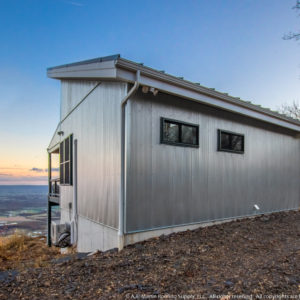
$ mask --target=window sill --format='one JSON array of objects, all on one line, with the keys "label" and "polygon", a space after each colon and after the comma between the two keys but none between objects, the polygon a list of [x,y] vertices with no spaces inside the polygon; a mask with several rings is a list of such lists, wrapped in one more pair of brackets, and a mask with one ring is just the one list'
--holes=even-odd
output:
[{"label": "window sill", "polygon": [[237,154],[244,154],[244,151],[238,151],[223,149],[218,149],[219,152],[225,152]]},{"label": "window sill", "polygon": [[199,145],[188,144],[182,143],[170,142],[164,141],[162,141],[159,143],[168,145],[173,146],[187,147],[194,148],[199,148]]}]

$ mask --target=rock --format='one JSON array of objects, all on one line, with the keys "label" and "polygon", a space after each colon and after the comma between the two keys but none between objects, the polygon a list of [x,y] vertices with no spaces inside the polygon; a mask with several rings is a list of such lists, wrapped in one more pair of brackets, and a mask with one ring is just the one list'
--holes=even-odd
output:
[{"label": "rock", "polygon": [[145,247],[143,245],[138,243],[139,244],[135,244],[134,247],[139,250],[143,249]]},{"label": "rock", "polygon": [[131,285],[127,285],[122,287],[118,289],[118,293],[122,293],[127,290],[137,289],[143,291],[152,291],[152,287],[150,286],[139,284],[129,284]]},{"label": "rock", "polygon": [[270,217],[268,216],[262,216],[260,219],[261,221],[266,222],[270,220]]},{"label": "rock", "polygon": [[10,283],[10,282],[14,280],[19,273],[17,270],[8,270],[10,271],[6,271],[0,272],[0,282]]},{"label": "rock", "polygon": [[298,282],[297,278],[293,277],[287,277],[285,278],[288,284],[293,285],[298,283]]},{"label": "rock", "polygon": [[234,284],[232,281],[228,280],[224,282],[225,287],[227,287],[228,288],[233,286]]},{"label": "rock", "polygon": [[89,253],[87,252],[80,252],[76,253],[76,258],[79,259],[83,259],[87,257]]},{"label": "rock", "polygon": [[65,292],[66,294],[70,294],[77,289],[76,288],[75,286],[71,286],[67,288],[66,287]]},{"label": "rock", "polygon": [[215,280],[211,279],[207,281],[207,283],[210,287],[211,286],[215,283]]},{"label": "rock", "polygon": [[113,254],[118,252],[119,251],[118,248],[112,248],[114,249],[110,249],[102,252],[104,254]]},{"label": "rock", "polygon": [[51,282],[49,281],[45,281],[44,284],[44,286],[49,287],[51,284]]},{"label": "rock", "polygon": [[139,286],[135,284],[129,284],[131,285],[127,285],[122,287],[118,289],[118,293],[122,293],[127,290],[135,289]]},{"label": "rock", "polygon": [[159,238],[162,242],[163,241],[167,239],[167,237],[164,233],[163,235],[160,235]]}]

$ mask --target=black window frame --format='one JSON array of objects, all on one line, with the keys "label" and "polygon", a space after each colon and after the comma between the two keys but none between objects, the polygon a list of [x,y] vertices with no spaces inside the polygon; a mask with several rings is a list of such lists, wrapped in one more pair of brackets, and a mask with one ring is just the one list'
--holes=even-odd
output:
[{"label": "black window frame", "polygon": [[[161,117],[160,120],[160,143],[169,145],[186,147],[199,148],[199,125],[197,124],[189,123],[173,119],[172,119]],[[167,122],[178,125],[179,129],[179,142],[172,142],[164,139],[164,123]],[[192,144],[186,143],[181,142],[182,137],[181,135],[182,129],[182,125],[196,128],[196,137],[197,139],[196,144]]]},{"label": "black window frame", "polygon": [[[60,151],[59,153],[60,157],[59,171],[60,185],[72,186],[73,184],[73,136],[72,134],[67,137],[61,142],[59,147]],[[66,151],[66,141],[68,141],[69,149],[69,159],[65,161]],[[68,173],[69,177],[69,181],[66,181],[66,171],[65,173],[66,167],[65,169],[66,164],[69,164],[69,171]],[[63,155],[61,155],[61,146],[63,149]],[[63,167],[63,175],[62,177],[61,171]]]},{"label": "black window frame", "polygon": [[[222,152],[226,152],[240,154],[244,154],[245,152],[245,135],[243,134],[230,131],[219,129],[218,130],[218,151]],[[241,151],[235,150],[231,150],[222,148],[221,141],[221,137],[222,133],[227,134],[229,134],[231,136],[237,136],[242,137],[242,149]]]}]

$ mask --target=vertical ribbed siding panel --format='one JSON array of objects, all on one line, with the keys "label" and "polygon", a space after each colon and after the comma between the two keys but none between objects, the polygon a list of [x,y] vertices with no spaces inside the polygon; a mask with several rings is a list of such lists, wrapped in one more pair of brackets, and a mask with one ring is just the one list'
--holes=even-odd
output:
[{"label": "vertical ribbed siding panel", "polygon": [[[62,128],[65,136],[73,133],[73,139],[78,139],[78,211],[81,216],[96,222],[101,223],[118,229],[118,205],[120,193],[120,117],[120,107],[121,101],[125,95],[127,86],[125,83],[106,82],[102,82],[86,99],[82,104],[72,112],[62,124]],[[75,100],[69,95],[64,96],[72,99],[71,103],[75,103],[79,97],[77,90],[81,97],[85,95],[82,91],[89,91],[95,82],[65,81],[61,89],[73,91],[71,95],[77,95]],[[73,186],[63,186],[61,189],[62,207],[68,210],[68,203],[72,201]]]},{"label": "vertical ribbed siding panel", "polygon": [[[260,212],[268,212],[299,207],[300,156],[299,141],[290,135],[290,133],[281,129],[232,114],[164,94],[159,94],[155,97],[150,94],[139,93],[131,101],[131,115],[130,164],[128,168],[129,180],[127,184],[127,198],[126,215],[128,232],[228,218],[254,214],[253,205],[258,204],[261,208]],[[200,148],[183,147],[160,144],[160,117],[198,124],[200,128]],[[245,135],[245,154],[237,154],[217,151],[217,133],[218,129],[228,130]]]}]

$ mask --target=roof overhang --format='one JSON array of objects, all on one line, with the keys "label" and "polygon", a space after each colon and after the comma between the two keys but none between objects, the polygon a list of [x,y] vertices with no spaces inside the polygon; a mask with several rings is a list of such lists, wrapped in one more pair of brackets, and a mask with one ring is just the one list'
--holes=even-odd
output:
[{"label": "roof overhang", "polygon": [[123,81],[131,83],[135,82],[136,78],[136,71],[140,71],[139,83],[146,86],[153,87],[163,92],[204,104],[256,119],[299,132],[300,132],[300,122],[265,108],[253,104],[203,86],[170,75],[122,58],[118,55],[111,56],[50,68],[47,71],[48,77],[58,79],[77,79],[110,80]]}]

